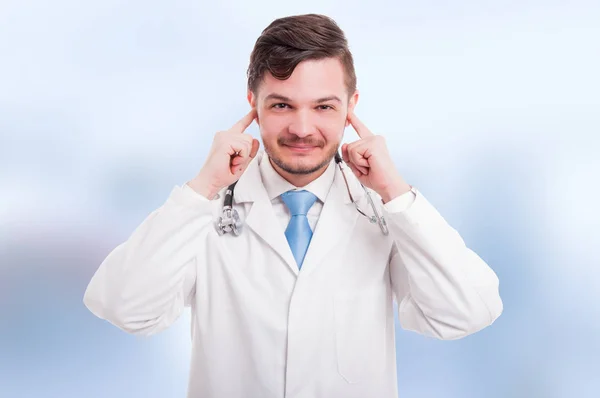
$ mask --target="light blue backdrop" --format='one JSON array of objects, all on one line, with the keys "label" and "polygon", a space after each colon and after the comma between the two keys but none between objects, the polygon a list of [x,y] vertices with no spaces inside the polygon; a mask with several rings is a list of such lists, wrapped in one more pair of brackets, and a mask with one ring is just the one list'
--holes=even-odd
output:
[{"label": "light blue backdrop", "polygon": [[[458,342],[439,342],[404,331],[397,331],[400,396],[406,398],[599,397],[600,391],[599,185],[600,151],[600,3],[589,1],[330,1],[266,2],[140,1],[4,0],[0,3],[0,397],[184,397],[187,385],[189,353],[189,316],[183,317],[171,330],[149,339],[129,336],[88,313],[81,301],[88,280],[108,252],[128,236],[147,214],[163,203],[173,186],[193,177],[202,164],[215,131],[227,128],[246,113],[245,76],[249,53],[261,30],[276,17],[307,12],[327,13],[346,31],[355,57],[361,98],[356,112],[374,132],[385,135],[401,173],[426,196],[499,275],[505,312],[491,328]],[[357,139],[348,128],[346,141]]]}]

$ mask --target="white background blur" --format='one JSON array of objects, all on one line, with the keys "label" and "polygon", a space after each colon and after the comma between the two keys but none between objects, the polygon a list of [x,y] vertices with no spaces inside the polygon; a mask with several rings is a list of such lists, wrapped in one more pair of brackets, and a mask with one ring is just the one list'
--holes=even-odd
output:
[{"label": "white background blur", "polygon": [[[600,3],[596,1],[354,1],[247,2],[72,0],[0,0],[0,397],[185,397],[190,345],[188,313],[169,330],[151,338],[133,337],[96,318],[83,307],[82,296],[89,279],[110,250],[123,241],[147,215],[165,201],[173,186],[194,177],[203,162],[215,132],[229,127],[248,111],[245,74],[251,49],[260,33],[274,18],[309,12],[325,13],[336,20],[347,35],[355,60],[361,97],[355,112],[374,132],[385,136],[400,172],[409,183],[419,188],[463,238],[498,273],[505,312],[492,327],[460,341],[440,342],[398,329],[397,344],[399,390],[401,398],[575,398],[600,396],[600,175]],[[358,138],[349,127],[345,142]],[[256,124],[248,130],[259,138]]]}]

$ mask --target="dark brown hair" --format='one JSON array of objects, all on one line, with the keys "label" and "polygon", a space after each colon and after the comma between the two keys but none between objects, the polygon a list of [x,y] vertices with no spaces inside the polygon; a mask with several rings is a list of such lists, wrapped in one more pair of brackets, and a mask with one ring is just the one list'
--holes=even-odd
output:
[{"label": "dark brown hair", "polygon": [[257,90],[267,71],[274,77],[281,80],[289,78],[298,64],[306,60],[318,60],[331,57],[337,57],[343,66],[345,73],[345,82],[349,97],[356,91],[356,77],[353,60],[345,35],[334,20],[324,15],[312,14],[304,14],[276,19],[266,28],[262,32],[256,42],[250,57],[250,63],[247,71],[248,83],[248,89],[256,94]]}]

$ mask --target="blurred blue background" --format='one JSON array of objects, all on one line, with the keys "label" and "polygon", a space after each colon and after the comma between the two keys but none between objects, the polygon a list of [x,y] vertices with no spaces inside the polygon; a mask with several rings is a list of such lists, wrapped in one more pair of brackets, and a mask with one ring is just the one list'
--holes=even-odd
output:
[{"label": "blurred blue background", "polygon": [[[419,188],[466,241],[499,275],[505,311],[493,326],[463,340],[443,343],[398,329],[397,336],[399,390],[401,398],[600,397],[600,213],[598,209],[600,162],[600,4],[596,1],[378,1],[229,2],[173,1],[60,0],[52,1],[2,0],[0,7],[0,397],[184,397],[187,387],[189,356],[189,313],[166,332],[150,338],[133,337],[94,317],[81,303],[85,287],[104,257],[150,213],[164,202],[173,186],[191,179],[202,165],[214,132],[227,128],[247,112],[245,71],[252,46],[264,27],[277,17],[313,11],[333,16],[347,34],[355,59],[361,97],[356,112],[372,131],[385,135],[397,165],[407,181]],[[345,141],[357,139],[348,128]],[[248,130],[258,138],[255,124]]]}]

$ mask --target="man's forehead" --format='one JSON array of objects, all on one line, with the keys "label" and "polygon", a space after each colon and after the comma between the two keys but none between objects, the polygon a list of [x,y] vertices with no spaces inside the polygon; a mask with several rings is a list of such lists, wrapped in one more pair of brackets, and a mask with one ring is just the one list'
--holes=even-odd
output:
[{"label": "man's forehead", "polygon": [[259,96],[263,98],[275,94],[296,101],[314,101],[328,97],[333,97],[342,98],[347,95],[343,69],[340,63],[335,59],[313,61],[313,60],[304,61],[298,64],[292,73],[287,79],[283,80],[276,78],[266,71],[259,86]]},{"label": "man's forehead", "polygon": [[342,83],[338,85],[332,84],[325,85],[309,80],[301,82],[291,82],[288,80],[279,80],[272,77],[268,80],[264,80],[259,86],[258,91],[258,97],[264,101],[270,101],[277,100],[285,102],[295,102],[302,103],[323,102],[330,101],[342,103],[347,96],[347,91],[346,86]]}]

